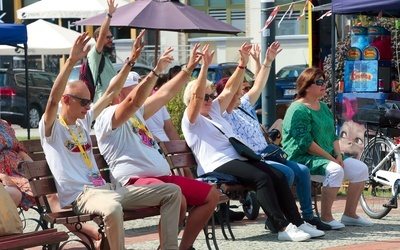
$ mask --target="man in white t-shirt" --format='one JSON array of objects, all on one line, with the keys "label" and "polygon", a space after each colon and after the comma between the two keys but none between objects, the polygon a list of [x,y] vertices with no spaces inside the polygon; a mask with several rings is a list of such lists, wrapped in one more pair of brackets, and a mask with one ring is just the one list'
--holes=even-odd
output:
[{"label": "man in white t-shirt", "polygon": [[[177,241],[179,209],[181,202],[180,188],[175,185],[167,184],[160,184],[142,187],[133,186],[125,187],[118,187],[103,180],[98,169],[91,146],[90,131],[92,122],[120,91],[130,70],[132,65],[140,55],[144,44],[140,42],[145,32],[142,31],[135,42],[128,63],[124,65],[121,71],[111,83],[102,97],[90,108],[90,93],[86,85],[81,81],[66,83],[74,64],[85,56],[90,48],[84,49],[89,39],[86,32],[78,37],[71,50],[70,55],[53,85],[46,108],[39,126],[39,131],[43,149],[48,163],[55,180],[61,207],[71,205],[76,213],[93,213],[101,215],[104,219],[106,236],[111,249],[125,249],[124,242],[123,209],[132,210],[153,206],[160,206],[161,220],[161,244],[163,249],[178,249]],[[155,78],[148,77],[145,83],[150,85],[155,83]],[[57,119],[58,104],[61,100],[63,109]]]},{"label": "man in white t-shirt", "polygon": [[[154,94],[149,96],[154,86],[143,82],[136,86],[131,81],[127,82],[118,97],[113,101],[113,105],[105,109],[98,117],[94,127],[100,151],[109,165],[113,176],[118,182],[125,186],[133,185],[144,185],[154,183],[173,183],[181,187],[184,203],[181,207],[181,219],[183,219],[186,212],[186,201],[188,206],[194,206],[186,221],[185,228],[180,245],[180,249],[191,249],[198,234],[207,223],[217,205],[219,197],[219,191],[208,184],[192,179],[180,176],[171,175],[169,164],[162,154],[156,141],[146,126],[145,120],[157,111],[179,92],[189,79],[192,70],[198,65],[202,56],[197,51],[200,45],[196,44],[193,48],[190,59],[186,67],[171,80],[164,85]],[[147,77],[158,76],[159,72],[152,71]],[[173,49],[167,49],[168,53]]]}]

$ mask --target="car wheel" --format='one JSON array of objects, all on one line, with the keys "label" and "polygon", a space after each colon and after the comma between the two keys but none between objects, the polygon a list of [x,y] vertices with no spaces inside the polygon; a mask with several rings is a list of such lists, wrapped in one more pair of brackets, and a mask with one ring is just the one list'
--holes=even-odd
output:
[{"label": "car wheel", "polygon": [[30,128],[38,128],[40,119],[41,118],[41,114],[40,110],[37,106],[33,105],[31,105],[29,113],[29,116]]}]

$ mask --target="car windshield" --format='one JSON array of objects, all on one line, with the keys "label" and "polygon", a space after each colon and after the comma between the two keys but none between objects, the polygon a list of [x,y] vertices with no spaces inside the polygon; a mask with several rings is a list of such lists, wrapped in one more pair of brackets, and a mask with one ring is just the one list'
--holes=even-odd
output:
[{"label": "car windshield", "polygon": [[296,78],[300,75],[305,68],[303,67],[301,68],[283,68],[276,74],[276,78],[279,79]]}]

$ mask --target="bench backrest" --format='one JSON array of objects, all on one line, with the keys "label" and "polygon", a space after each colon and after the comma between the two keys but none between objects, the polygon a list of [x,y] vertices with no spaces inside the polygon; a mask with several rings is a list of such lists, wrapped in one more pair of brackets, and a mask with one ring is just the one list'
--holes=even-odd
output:
[{"label": "bench backrest", "polygon": [[176,174],[192,178],[198,174],[196,174],[197,168],[197,163],[191,149],[187,144],[185,140],[174,140],[170,141],[160,142],[160,146],[170,166],[172,172]]}]

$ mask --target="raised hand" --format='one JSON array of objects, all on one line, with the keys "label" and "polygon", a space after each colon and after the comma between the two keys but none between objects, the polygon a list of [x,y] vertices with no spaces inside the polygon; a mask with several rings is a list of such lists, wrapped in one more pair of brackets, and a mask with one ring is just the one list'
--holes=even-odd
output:
[{"label": "raised hand", "polygon": [[274,61],[275,57],[282,51],[282,48],[280,48],[280,43],[277,41],[275,41],[269,46],[266,52],[265,59],[269,62],[270,62]]},{"label": "raised hand", "polygon": [[209,65],[211,64],[213,57],[215,53],[214,49],[210,54],[209,51],[210,46],[211,45],[207,44],[203,47],[202,52],[203,55],[202,59],[202,63],[203,61],[202,65],[208,68]]},{"label": "raised hand", "polygon": [[194,71],[192,70],[199,64],[201,60],[203,55],[199,52],[197,51],[200,46],[200,44],[195,44],[193,48],[188,62],[186,66],[190,71]]},{"label": "raised hand", "polygon": [[174,59],[173,56],[169,55],[174,49],[170,47],[168,48],[167,48],[163,55],[160,57],[154,70],[157,72],[163,72]]},{"label": "raised hand", "polygon": [[131,55],[129,59],[132,62],[134,62],[140,57],[141,53],[142,50],[145,44],[146,44],[142,39],[146,31],[145,29],[143,30],[142,30],[135,40],[132,47]]},{"label": "raised hand", "polygon": [[114,5],[115,0],[114,2],[114,0],[109,0],[107,1],[108,7],[108,13],[111,15],[115,12],[118,6],[118,4]]},{"label": "raised hand", "polygon": [[252,48],[252,44],[248,45],[246,41],[245,44],[244,42],[239,50],[240,56],[240,60],[239,65],[243,66],[247,66],[248,62],[249,62],[250,52]]},{"label": "raised hand", "polygon": [[88,46],[86,47],[87,43],[89,42],[91,38],[88,36],[88,32],[86,32],[77,37],[73,46],[70,51],[69,58],[73,63],[75,63],[82,59],[87,55],[90,50],[90,46]]},{"label": "raised hand", "polygon": [[252,47],[252,49],[250,53],[251,57],[255,60],[253,61],[260,62],[260,52],[261,54],[260,48],[258,44],[254,44]]}]

